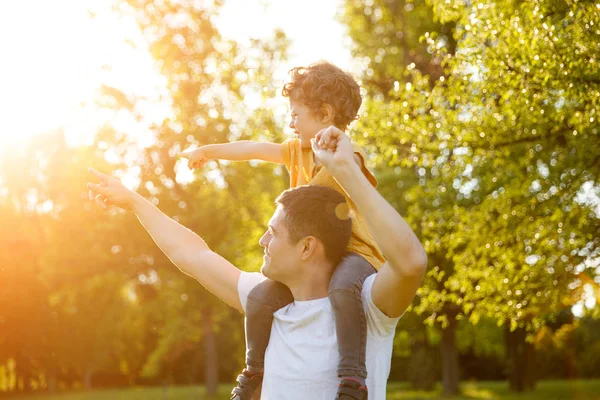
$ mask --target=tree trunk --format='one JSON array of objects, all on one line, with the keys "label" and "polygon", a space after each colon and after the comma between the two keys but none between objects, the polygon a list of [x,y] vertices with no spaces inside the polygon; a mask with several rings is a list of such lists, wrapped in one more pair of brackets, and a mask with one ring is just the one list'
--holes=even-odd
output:
[{"label": "tree trunk", "polygon": [[24,357],[16,360],[16,371],[15,371],[17,379],[16,380],[17,386],[17,390],[21,392],[28,392],[32,391],[31,382],[31,376],[32,378],[30,363],[26,362]]},{"label": "tree trunk", "polygon": [[524,380],[524,385],[527,390],[532,391],[535,389],[536,377],[535,349],[534,344],[529,342],[525,341],[525,358],[526,372]]},{"label": "tree trunk", "polygon": [[535,383],[535,350],[533,344],[526,341],[526,332],[525,328],[519,328],[511,333],[509,325],[505,330],[505,338],[509,385],[511,390],[521,392],[534,389]]},{"label": "tree trunk", "polygon": [[84,371],[84,388],[87,390],[91,390],[92,388],[92,378],[93,372],[92,368],[88,367],[86,367]]},{"label": "tree trunk", "polygon": [[578,377],[577,370],[577,356],[574,348],[567,347],[565,350],[565,355],[566,359],[565,360],[566,378],[569,380],[575,379]]},{"label": "tree trunk", "polygon": [[57,385],[57,372],[56,367],[53,362],[52,364],[53,364],[49,370],[46,377],[47,381],[47,391],[52,394],[56,393]]},{"label": "tree trunk", "polygon": [[413,336],[411,340],[411,354],[408,363],[408,377],[413,388],[419,390],[432,390],[435,385],[437,379],[435,371],[435,354],[434,350],[429,344],[426,333],[424,332],[413,332]]},{"label": "tree trunk", "polygon": [[212,312],[209,308],[205,308],[203,314],[204,351],[205,353],[205,383],[207,396],[214,396],[217,394],[218,386],[218,364],[216,339],[213,327]]},{"label": "tree trunk", "polygon": [[444,395],[449,396],[455,395],[458,393],[459,385],[459,373],[458,354],[456,346],[456,332],[457,322],[455,318],[451,318],[447,327],[442,330],[441,347],[440,345],[442,364],[442,377],[443,391]]},{"label": "tree trunk", "polygon": [[127,378],[128,384],[130,387],[135,385],[137,381],[137,377],[139,373],[136,371],[137,372],[133,372],[129,373]]}]

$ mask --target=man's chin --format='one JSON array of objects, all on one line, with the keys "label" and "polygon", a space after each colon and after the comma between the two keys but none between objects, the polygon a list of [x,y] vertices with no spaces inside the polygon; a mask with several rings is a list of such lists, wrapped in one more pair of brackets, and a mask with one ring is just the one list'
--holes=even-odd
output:
[{"label": "man's chin", "polygon": [[268,278],[270,278],[269,269],[268,264],[267,266],[264,262],[260,269],[261,274]]}]

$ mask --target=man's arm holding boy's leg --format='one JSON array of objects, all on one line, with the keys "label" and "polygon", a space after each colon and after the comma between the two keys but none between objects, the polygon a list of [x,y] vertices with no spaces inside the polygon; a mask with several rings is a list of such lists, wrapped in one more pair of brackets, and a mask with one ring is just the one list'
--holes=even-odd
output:
[{"label": "man's arm holding boy's leg", "polygon": [[352,145],[348,136],[334,126],[320,132],[313,142],[313,149],[318,159],[327,167],[355,204],[364,217],[372,235],[387,261],[378,273],[372,291],[372,298],[375,305],[389,317],[399,317],[412,302],[426,269],[427,257],[420,242],[408,224],[398,213],[377,191],[370,183],[353,160]]},{"label": "man's arm holding boy's leg", "polygon": [[129,210],[135,213],[141,223],[161,250],[180,270],[196,279],[208,290],[222,300],[242,312],[238,291],[238,282],[241,271],[232,264],[216,253],[212,251],[200,236],[170,218],[141,196],[123,186],[121,182],[115,178],[90,169],[93,174],[102,181],[98,184],[88,183],[88,187],[95,198],[99,206],[105,208],[110,204]]}]

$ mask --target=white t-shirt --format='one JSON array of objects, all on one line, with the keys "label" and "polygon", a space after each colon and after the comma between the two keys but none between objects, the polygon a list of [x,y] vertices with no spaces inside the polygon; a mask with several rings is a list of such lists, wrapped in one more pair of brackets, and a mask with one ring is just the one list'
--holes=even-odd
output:
[{"label": "white t-shirt", "polygon": [[[275,312],[269,344],[265,356],[265,372],[261,400],[330,400],[335,398],[339,381],[336,370],[339,362],[339,355],[332,307],[329,298],[324,298],[307,301],[296,301]],[[394,334],[399,318],[389,318],[375,306],[371,298],[371,292],[376,273],[365,279],[362,291],[362,297],[367,320],[367,347],[366,351],[367,385],[369,392],[369,400],[382,400],[386,398],[386,385],[390,370]],[[242,307],[246,310],[247,297],[252,288],[266,278],[260,273],[243,273],[239,277],[238,290]]]}]

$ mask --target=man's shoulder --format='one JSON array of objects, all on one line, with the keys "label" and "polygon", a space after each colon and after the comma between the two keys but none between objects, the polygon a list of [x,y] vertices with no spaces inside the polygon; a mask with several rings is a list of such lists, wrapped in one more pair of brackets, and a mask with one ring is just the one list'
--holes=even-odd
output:
[{"label": "man's shoulder", "polygon": [[264,275],[258,272],[247,272],[241,271],[238,282],[238,292],[240,303],[245,314],[248,296],[251,291],[255,287],[263,281],[267,279]]},{"label": "man's shoulder", "polygon": [[384,314],[374,303],[372,299],[372,292],[374,283],[377,277],[377,272],[364,279],[361,295],[366,316],[369,333],[381,339],[383,339],[394,335],[396,326],[401,317],[395,318],[391,318]]},{"label": "man's shoulder", "polygon": [[372,297],[371,295],[374,282],[376,277],[376,273],[370,275],[363,281],[361,296],[366,305],[368,301],[372,303]]}]

